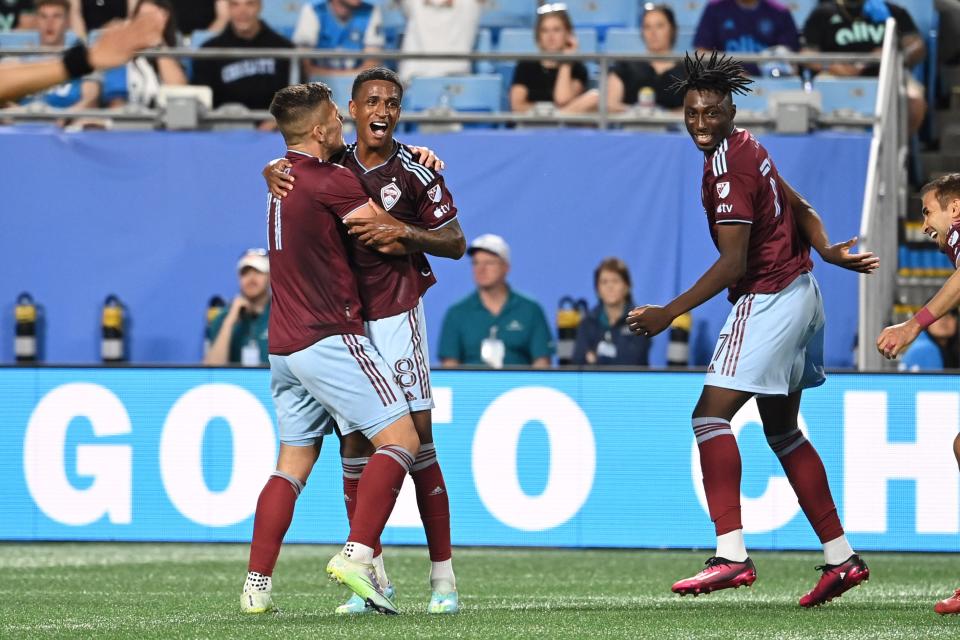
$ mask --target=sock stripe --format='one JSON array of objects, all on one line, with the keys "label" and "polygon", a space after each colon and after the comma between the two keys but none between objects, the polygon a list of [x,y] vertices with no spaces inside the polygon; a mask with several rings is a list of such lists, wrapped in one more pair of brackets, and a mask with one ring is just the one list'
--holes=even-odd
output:
[{"label": "sock stripe", "polygon": [[782,436],[767,437],[769,446],[780,459],[788,455],[798,447],[807,442],[806,436],[797,428],[792,431]]},{"label": "sock stripe", "polygon": [[701,417],[692,419],[693,430],[698,444],[705,442],[713,438],[723,435],[728,435],[733,436],[732,430],[728,421],[721,418],[709,417]]},{"label": "sock stripe", "polygon": [[406,450],[399,446],[395,445],[385,445],[376,450],[375,455],[386,455],[390,457],[403,467],[405,471],[409,472],[414,463],[414,458]]},{"label": "sock stripe", "polygon": [[306,484],[301,482],[296,478],[277,470],[272,473],[271,475],[287,481],[292,487],[296,496],[299,497]]},{"label": "sock stripe", "polygon": [[363,457],[361,458],[341,458],[343,473],[344,478],[355,479],[359,478],[369,460],[369,457]]},{"label": "sock stripe", "polygon": [[411,472],[416,472],[426,468],[434,464],[437,464],[437,459],[435,447],[433,443],[432,443],[422,445],[418,454],[411,468]]}]

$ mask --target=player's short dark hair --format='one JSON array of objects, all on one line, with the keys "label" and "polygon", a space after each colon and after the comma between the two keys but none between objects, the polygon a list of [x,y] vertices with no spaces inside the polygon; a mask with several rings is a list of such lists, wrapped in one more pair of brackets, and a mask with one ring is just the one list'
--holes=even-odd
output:
[{"label": "player's short dark hair", "polygon": [[594,275],[595,290],[598,286],[601,273],[605,271],[615,273],[623,279],[627,286],[628,290],[632,289],[631,279],[629,270],[626,264],[622,259],[615,257],[608,257],[603,260],[595,270]]},{"label": "player's short dark hair", "polygon": [[922,199],[928,192],[933,192],[941,208],[945,208],[953,199],[960,199],[960,173],[950,173],[939,177],[929,182],[922,187],[920,193]]},{"label": "player's short dark hair", "polygon": [[353,83],[351,93],[351,98],[356,100],[363,84],[370,81],[384,81],[393,83],[398,89],[400,99],[402,102],[403,94],[403,85],[397,73],[385,67],[374,67],[360,72],[356,77]]},{"label": "player's short dark hair", "polygon": [[644,5],[644,10],[640,20],[640,27],[642,32],[644,18],[648,13],[655,12],[661,13],[667,21],[671,28],[670,43],[672,49],[676,43],[678,29],[675,14],[672,8],[666,4],[648,4]]},{"label": "player's short dark hair", "polygon": [[321,82],[312,82],[288,86],[276,92],[268,109],[275,119],[281,132],[288,143],[292,141],[290,136],[296,133],[293,128],[302,121],[304,117],[318,108],[325,102],[331,102],[332,90],[325,84]]},{"label": "player's short dark hair", "polygon": [[744,69],[741,63],[731,57],[723,55],[714,50],[707,59],[707,53],[695,53],[692,57],[688,51],[684,59],[685,77],[674,82],[671,88],[674,92],[684,95],[691,90],[714,92],[726,97],[735,94],[745,95],[751,91],[749,85],[754,81],[744,75]]}]

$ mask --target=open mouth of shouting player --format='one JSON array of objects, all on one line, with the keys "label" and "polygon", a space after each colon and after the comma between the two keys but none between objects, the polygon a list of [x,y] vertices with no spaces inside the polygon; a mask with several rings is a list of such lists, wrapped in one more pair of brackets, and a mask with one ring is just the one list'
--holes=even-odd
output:
[{"label": "open mouth of shouting player", "polygon": [[357,136],[366,145],[371,148],[379,148],[386,144],[392,144],[394,130],[401,112],[401,98],[399,90],[395,84],[387,81],[376,80],[363,83],[349,103],[350,114],[356,122]]}]

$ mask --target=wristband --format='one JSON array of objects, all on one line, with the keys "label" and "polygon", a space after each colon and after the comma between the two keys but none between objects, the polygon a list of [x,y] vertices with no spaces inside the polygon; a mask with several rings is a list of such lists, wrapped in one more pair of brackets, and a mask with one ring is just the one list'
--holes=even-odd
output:
[{"label": "wristband", "polygon": [[94,70],[90,64],[88,58],[88,51],[84,44],[79,43],[63,52],[62,57],[62,61],[66,69],[68,76],[72,79],[76,79],[92,73]]},{"label": "wristband", "polygon": [[938,319],[929,310],[925,305],[914,317],[914,318],[922,329],[926,329]]}]

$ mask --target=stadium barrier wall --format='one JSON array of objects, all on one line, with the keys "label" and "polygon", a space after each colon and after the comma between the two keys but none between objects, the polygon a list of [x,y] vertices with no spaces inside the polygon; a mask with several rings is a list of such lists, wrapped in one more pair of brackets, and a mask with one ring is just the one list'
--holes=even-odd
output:
[{"label": "stadium barrier wall", "polygon": [[[283,153],[280,135],[255,132],[81,132],[0,128],[2,157],[25,159],[7,164],[0,176],[3,268],[0,280],[0,363],[13,361],[13,304],[20,291],[29,291],[46,309],[46,363],[88,363],[100,361],[100,309],[107,294],[116,293],[129,309],[129,357],[133,363],[191,363],[200,362],[206,305],[212,293],[231,297],[238,290],[233,266],[245,248],[265,245],[265,187],[259,173],[266,161]],[[504,236],[514,249],[510,282],[542,303],[552,324],[558,300],[566,294],[593,300],[593,270],[605,256],[622,256],[632,270],[635,302],[662,304],[694,282],[716,257],[699,200],[703,158],[685,134],[562,130],[474,131],[442,135],[399,134],[400,140],[429,146],[448,162],[446,174],[468,239],[490,231]],[[858,234],[870,140],[869,134],[823,132],[805,136],[761,135],[781,173],[819,208],[833,239],[844,240]],[[857,277],[819,264],[815,271],[823,290],[828,318],[826,358],[830,366],[850,366],[857,319]],[[431,260],[439,281],[425,298],[430,343],[436,348],[444,311],[473,288],[469,261]],[[722,295],[695,311],[692,339],[694,361],[705,365],[730,306]],[[653,341],[652,364],[665,363],[666,337]]]},{"label": "stadium barrier wall", "polygon": [[[249,541],[257,495],[274,466],[277,443],[267,370],[0,368],[0,485],[5,488],[0,540]],[[688,419],[702,383],[702,374],[651,372],[436,371],[434,377],[436,443],[450,494],[454,544],[577,547],[712,547],[714,536],[702,495],[697,452]],[[950,447],[960,423],[960,380],[951,375],[859,374],[833,374],[824,386],[805,394],[800,422],[825,462],[841,516],[855,547],[865,550],[956,551],[960,549],[960,480]],[[774,455],[767,448],[753,403],[732,421],[744,456],[743,513],[748,545],[754,549],[807,549],[819,546]],[[328,442],[297,506],[288,541],[339,543],[347,534],[336,442]],[[424,540],[409,480],[382,540],[388,544],[421,544]]]}]

